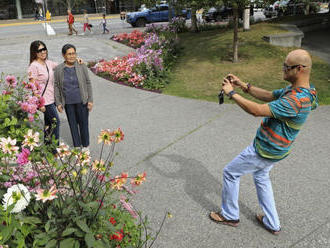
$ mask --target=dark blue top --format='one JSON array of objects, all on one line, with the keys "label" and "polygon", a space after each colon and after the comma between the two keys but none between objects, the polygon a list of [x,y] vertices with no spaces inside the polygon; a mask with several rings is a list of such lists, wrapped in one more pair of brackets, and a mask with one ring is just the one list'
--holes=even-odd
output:
[{"label": "dark blue top", "polygon": [[75,67],[64,67],[64,89],[65,103],[68,104],[75,104],[80,103],[82,102],[80,93],[79,84],[76,72]]}]

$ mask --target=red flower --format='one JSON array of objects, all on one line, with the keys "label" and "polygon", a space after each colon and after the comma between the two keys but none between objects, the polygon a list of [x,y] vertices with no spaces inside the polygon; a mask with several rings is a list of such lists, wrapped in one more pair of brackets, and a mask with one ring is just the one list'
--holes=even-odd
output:
[{"label": "red flower", "polygon": [[124,235],[122,233],[118,232],[116,232],[116,233],[111,235],[110,238],[110,240],[114,240],[121,241],[123,239]]},{"label": "red flower", "polygon": [[111,217],[109,220],[113,226],[114,225],[116,224],[116,219],[115,221],[114,217]]}]

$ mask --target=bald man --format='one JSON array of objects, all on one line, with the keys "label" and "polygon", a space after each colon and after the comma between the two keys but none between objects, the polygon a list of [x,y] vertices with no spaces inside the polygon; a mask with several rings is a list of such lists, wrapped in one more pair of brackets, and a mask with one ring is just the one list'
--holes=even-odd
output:
[{"label": "bald man", "polygon": [[[238,202],[240,177],[245,174],[251,173],[253,175],[260,207],[264,213],[255,216],[262,226],[273,234],[278,235],[281,229],[278,215],[275,204],[269,173],[275,163],[283,159],[289,155],[292,144],[311,111],[317,107],[317,98],[316,91],[310,84],[310,74],[312,65],[312,61],[308,52],[301,49],[292,51],[288,54],[283,65],[283,79],[291,83],[291,85],[271,92],[257,87],[249,83],[244,82],[234,75],[230,74],[223,80],[222,89],[227,96],[234,101],[246,112],[256,117],[264,117],[254,139],[253,143],[244,150],[224,168],[223,173],[222,201],[221,212],[211,212],[209,216],[215,222],[236,227],[239,223],[239,207]],[[261,101],[268,102],[265,104],[260,104],[245,98],[234,91],[234,87],[239,87],[246,93]]]}]

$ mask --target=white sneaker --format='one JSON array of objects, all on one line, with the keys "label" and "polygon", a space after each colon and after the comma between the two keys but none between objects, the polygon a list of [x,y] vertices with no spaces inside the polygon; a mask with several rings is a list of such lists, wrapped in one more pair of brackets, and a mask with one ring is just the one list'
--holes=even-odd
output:
[{"label": "white sneaker", "polygon": [[89,150],[90,152],[89,147],[83,147],[82,150],[82,152],[87,152],[88,151],[89,153]]}]

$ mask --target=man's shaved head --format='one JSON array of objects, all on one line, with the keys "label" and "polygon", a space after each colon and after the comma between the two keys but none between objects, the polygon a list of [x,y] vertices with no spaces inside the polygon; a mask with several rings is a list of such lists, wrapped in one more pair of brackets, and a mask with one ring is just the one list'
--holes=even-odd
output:
[{"label": "man's shaved head", "polygon": [[305,50],[301,49],[291,51],[287,56],[287,58],[286,60],[288,65],[298,65],[298,64],[306,66],[310,71],[312,64],[312,62],[310,54]]},{"label": "man's shaved head", "polygon": [[283,78],[288,81],[292,83],[300,82],[309,82],[310,74],[311,73],[312,61],[310,54],[305,50],[301,49],[297,49],[292,51],[287,55],[284,65]]}]

